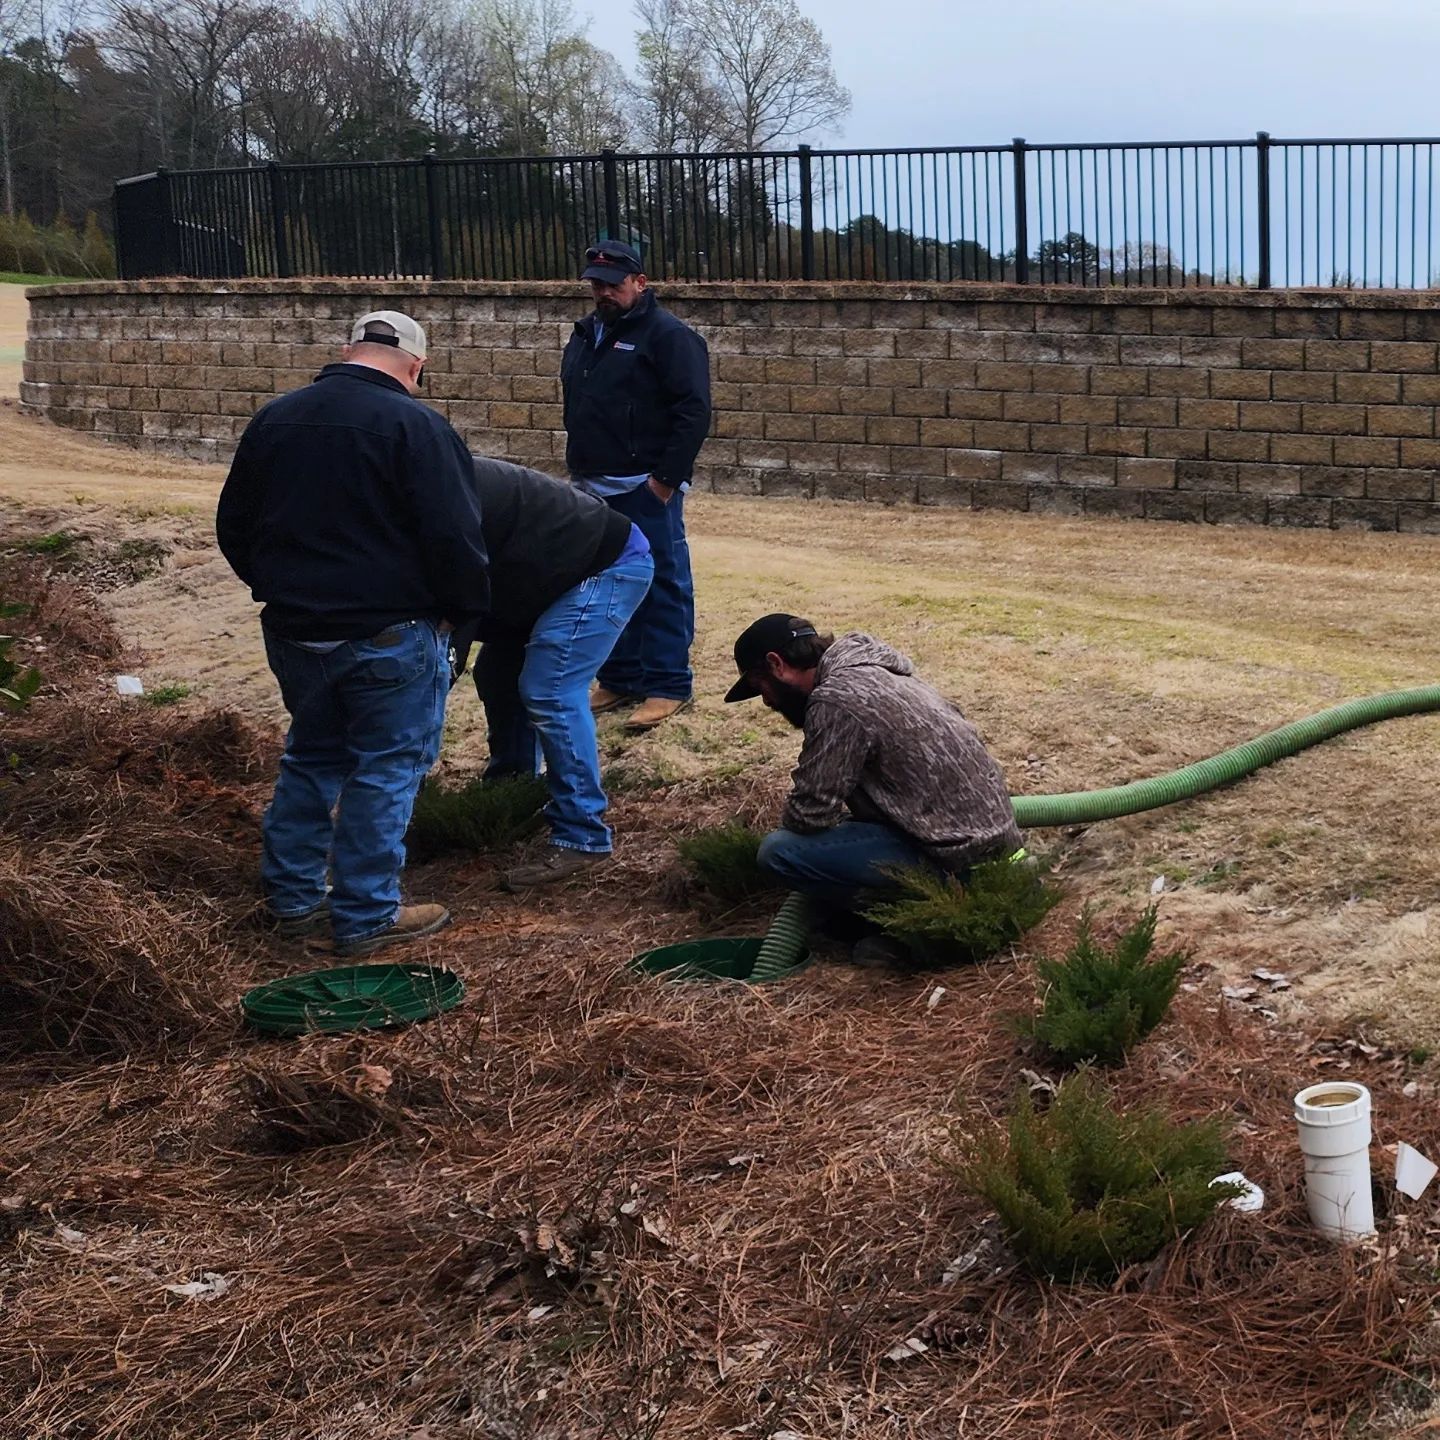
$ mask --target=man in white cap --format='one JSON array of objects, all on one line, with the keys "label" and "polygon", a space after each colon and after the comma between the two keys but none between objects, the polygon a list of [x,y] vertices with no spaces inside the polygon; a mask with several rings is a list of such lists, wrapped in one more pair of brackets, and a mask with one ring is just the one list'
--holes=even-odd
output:
[{"label": "man in white cap", "polygon": [[401,905],[403,841],[420,783],[438,756],[449,683],[449,630],[475,619],[489,607],[488,561],[469,451],[447,421],[415,399],[427,355],[425,331],[411,316],[378,310],[357,319],[339,362],[326,366],[312,384],[268,402],[251,420],[240,440],[216,513],[219,548],[259,603],[267,656],[292,719],[273,799],[264,819],[261,878],[269,912],[282,934],[300,936],[330,928],[337,953],[351,957],[434,933],[448,923],[449,913],[439,904]]}]

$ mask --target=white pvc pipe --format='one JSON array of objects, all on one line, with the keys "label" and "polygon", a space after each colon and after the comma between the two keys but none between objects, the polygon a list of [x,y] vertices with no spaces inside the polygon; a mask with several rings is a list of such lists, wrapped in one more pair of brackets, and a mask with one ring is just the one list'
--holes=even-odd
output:
[{"label": "white pvc pipe", "polygon": [[1330,1081],[1307,1087],[1294,1097],[1294,1109],[1305,1166],[1308,1210],[1312,1221],[1322,1234],[1340,1241],[1354,1241],[1374,1233],[1369,1156],[1371,1133],[1371,1097],[1367,1087],[1351,1081]]}]

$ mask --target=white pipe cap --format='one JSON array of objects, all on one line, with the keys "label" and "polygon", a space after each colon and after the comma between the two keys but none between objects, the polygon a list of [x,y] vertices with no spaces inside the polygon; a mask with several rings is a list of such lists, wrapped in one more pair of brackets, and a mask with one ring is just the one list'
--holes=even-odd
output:
[{"label": "white pipe cap", "polygon": [[1328,1081],[1307,1087],[1294,1097],[1294,1113],[1296,1121],[1309,1126],[1341,1126],[1369,1116],[1371,1108],[1371,1096],[1367,1087],[1356,1082],[1346,1081]]}]

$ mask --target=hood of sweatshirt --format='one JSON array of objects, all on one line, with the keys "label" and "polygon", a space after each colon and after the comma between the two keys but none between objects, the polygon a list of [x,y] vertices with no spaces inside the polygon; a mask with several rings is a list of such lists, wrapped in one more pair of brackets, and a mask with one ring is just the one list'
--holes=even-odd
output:
[{"label": "hood of sweatshirt", "polygon": [[817,685],[836,678],[844,672],[873,667],[896,675],[907,676],[914,674],[914,665],[908,657],[883,641],[863,632],[852,632],[839,637],[822,656],[818,669]]}]

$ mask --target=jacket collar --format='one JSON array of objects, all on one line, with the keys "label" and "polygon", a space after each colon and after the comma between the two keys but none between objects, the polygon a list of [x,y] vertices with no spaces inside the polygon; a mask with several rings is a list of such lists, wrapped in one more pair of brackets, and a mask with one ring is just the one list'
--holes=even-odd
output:
[{"label": "jacket collar", "polygon": [[397,379],[373,367],[351,363],[336,362],[325,366],[316,377],[316,381],[337,378],[345,378],[378,385],[398,392],[408,397],[410,393],[404,384]]},{"label": "jacket collar", "polygon": [[[607,331],[616,331],[643,318],[652,311],[656,303],[655,292],[648,287],[637,300],[635,304],[616,321],[613,326],[607,326]],[[593,312],[588,316],[577,322],[575,328],[593,342],[593,338],[598,319],[597,313]]]}]

